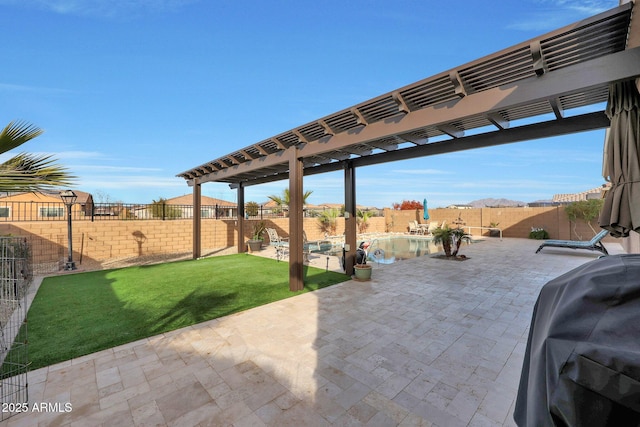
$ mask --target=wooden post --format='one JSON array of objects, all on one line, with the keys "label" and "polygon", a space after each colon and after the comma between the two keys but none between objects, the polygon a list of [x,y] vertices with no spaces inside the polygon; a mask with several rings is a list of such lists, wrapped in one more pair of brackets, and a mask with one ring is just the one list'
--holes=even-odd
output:
[{"label": "wooden post", "polygon": [[344,181],[345,189],[345,243],[346,247],[344,263],[345,271],[347,275],[352,275],[354,272],[355,256],[357,248],[356,234],[357,230],[356,203],[356,188],[355,168],[352,162],[345,162],[345,170]]},{"label": "wooden post", "polygon": [[290,194],[289,217],[289,268],[290,274],[289,278],[291,291],[298,291],[302,290],[304,286],[303,280],[303,216],[303,160],[298,158],[298,150],[294,147],[288,148],[289,154],[289,188]]},{"label": "wooden post", "polygon": [[247,251],[247,248],[244,241],[244,216],[245,212],[244,205],[244,186],[240,182],[237,189],[238,193],[237,201],[238,199],[237,220],[237,226],[238,236],[237,249],[238,253],[243,253]]},{"label": "wooden post", "polygon": [[196,179],[194,179],[193,190],[193,259],[197,259],[201,257],[201,183]]}]

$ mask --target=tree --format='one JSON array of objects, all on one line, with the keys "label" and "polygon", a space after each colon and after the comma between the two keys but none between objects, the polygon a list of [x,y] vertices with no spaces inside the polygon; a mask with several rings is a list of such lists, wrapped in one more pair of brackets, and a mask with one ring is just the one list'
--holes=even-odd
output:
[{"label": "tree", "polygon": [[171,205],[166,205],[166,199],[160,197],[157,201],[155,200],[152,201],[151,212],[153,218],[169,219],[173,219],[182,217],[182,212],[179,207]]},{"label": "tree", "polygon": [[103,190],[96,190],[92,195],[94,200],[98,203],[111,203],[113,202],[111,196]]},{"label": "tree", "polygon": [[[279,209],[285,206],[290,206],[290,191],[288,188],[283,190],[283,196],[273,195],[268,196],[269,199],[275,202]],[[310,191],[306,191],[303,195],[303,204],[307,204],[306,203],[307,198],[314,192]]]},{"label": "tree", "polygon": [[462,229],[460,228],[452,229],[447,226],[436,228],[433,232],[433,242],[437,244],[442,243],[444,252],[446,257],[456,257],[463,241],[470,241],[471,236]]},{"label": "tree", "polygon": [[[21,153],[0,164],[0,192],[40,192],[58,187],[71,185],[76,177],[69,174],[66,168],[56,164],[56,160],[50,155],[36,155],[25,153]],[[42,134],[43,130],[28,123],[12,121],[0,132],[0,154],[7,152]]]},{"label": "tree", "polygon": [[408,201],[403,199],[402,203],[393,203],[392,207],[393,207],[394,210],[411,210],[422,209],[424,204],[420,202],[415,200]]},{"label": "tree", "polygon": [[593,232],[595,237],[597,233],[591,223],[593,220],[598,218],[604,202],[604,199],[590,199],[588,200],[577,201],[571,203],[565,207],[565,212],[571,222],[573,222],[574,231],[578,238],[583,239],[577,232],[576,228],[577,224],[577,220],[584,220]]},{"label": "tree", "polygon": [[460,249],[462,242],[471,242],[471,235],[467,233],[461,228],[457,228],[453,230],[452,242],[455,249],[452,254],[453,258],[457,256]]},{"label": "tree", "polygon": [[249,216],[257,216],[259,212],[259,208],[260,208],[257,202],[250,201],[246,203],[245,208],[245,213]]},{"label": "tree", "polygon": [[447,226],[439,227],[432,231],[433,237],[433,242],[436,244],[440,243],[443,245],[443,249],[445,253],[445,256],[450,257],[451,255],[451,247],[453,234],[453,230]]}]

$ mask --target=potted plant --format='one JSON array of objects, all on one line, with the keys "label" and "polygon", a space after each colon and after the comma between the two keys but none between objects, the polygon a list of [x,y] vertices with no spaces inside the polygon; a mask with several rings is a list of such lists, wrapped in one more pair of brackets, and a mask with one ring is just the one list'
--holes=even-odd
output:
[{"label": "potted plant", "polygon": [[500,230],[498,229],[499,223],[497,222],[491,222],[489,225],[490,228],[494,228],[491,230],[489,230],[489,233],[490,237],[500,237]]},{"label": "potted plant", "polygon": [[366,263],[367,259],[367,255],[365,249],[365,244],[366,243],[362,242],[356,252],[356,263],[354,266],[354,275],[355,280],[362,281],[367,281],[371,279],[371,275],[372,271],[371,265]]},{"label": "potted plant", "polygon": [[264,221],[258,221],[253,226],[252,236],[248,243],[251,252],[256,252],[262,250],[263,235],[266,229],[266,225],[265,225]]}]

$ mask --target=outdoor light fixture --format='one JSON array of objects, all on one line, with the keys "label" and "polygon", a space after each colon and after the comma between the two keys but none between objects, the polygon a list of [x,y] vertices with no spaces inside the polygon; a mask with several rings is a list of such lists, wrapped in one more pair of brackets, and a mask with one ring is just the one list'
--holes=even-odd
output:
[{"label": "outdoor light fixture", "polygon": [[67,220],[68,230],[68,259],[64,266],[64,270],[76,270],[75,262],[73,261],[72,254],[73,251],[72,246],[72,206],[76,203],[77,195],[73,191],[69,190],[64,191],[60,192],[60,196],[63,202],[67,207],[67,214],[68,222]]}]

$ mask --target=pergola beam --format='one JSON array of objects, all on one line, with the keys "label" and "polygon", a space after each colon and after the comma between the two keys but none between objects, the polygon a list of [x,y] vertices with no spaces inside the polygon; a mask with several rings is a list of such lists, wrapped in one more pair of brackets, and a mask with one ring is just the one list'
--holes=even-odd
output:
[{"label": "pergola beam", "polygon": [[[470,94],[458,100],[414,111],[394,120],[371,123],[360,128],[358,132],[342,132],[320,142],[316,141],[305,145],[298,150],[301,157],[321,155],[331,151],[346,151],[349,146],[377,140],[384,137],[407,134],[425,127],[443,125],[466,117],[489,114],[530,103],[540,102],[591,87],[606,85],[610,82],[634,78],[640,75],[640,47],[637,47],[547,73],[540,77],[532,77],[519,82],[486,90],[482,92]],[[222,181],[231,182],[234,176],[285,163],[286,159],[280,151],[263,157],[246,162],[200,177],[201,182]]]},{"label": "pergola beam", "polygon": [[[580,132],[607,128],[610,122],[605,113],[601,111],[578,116],[527,125],[454,139],[411,147],[405,149],[379,153],[349,160],[316,166],[304,170],[304,176],[307,176],[336,171],[343,169],[345,163],[349,162],[355,166],[360,167],[435,155],[478,148],[484,148],[493,146],[557,136]],[[244,186],[250,186],[288,179],[288,173],[284,173],[277,176],[266,177],[245,182]],[[237,184],[230,184],[230,188],[237,188]]]}]

